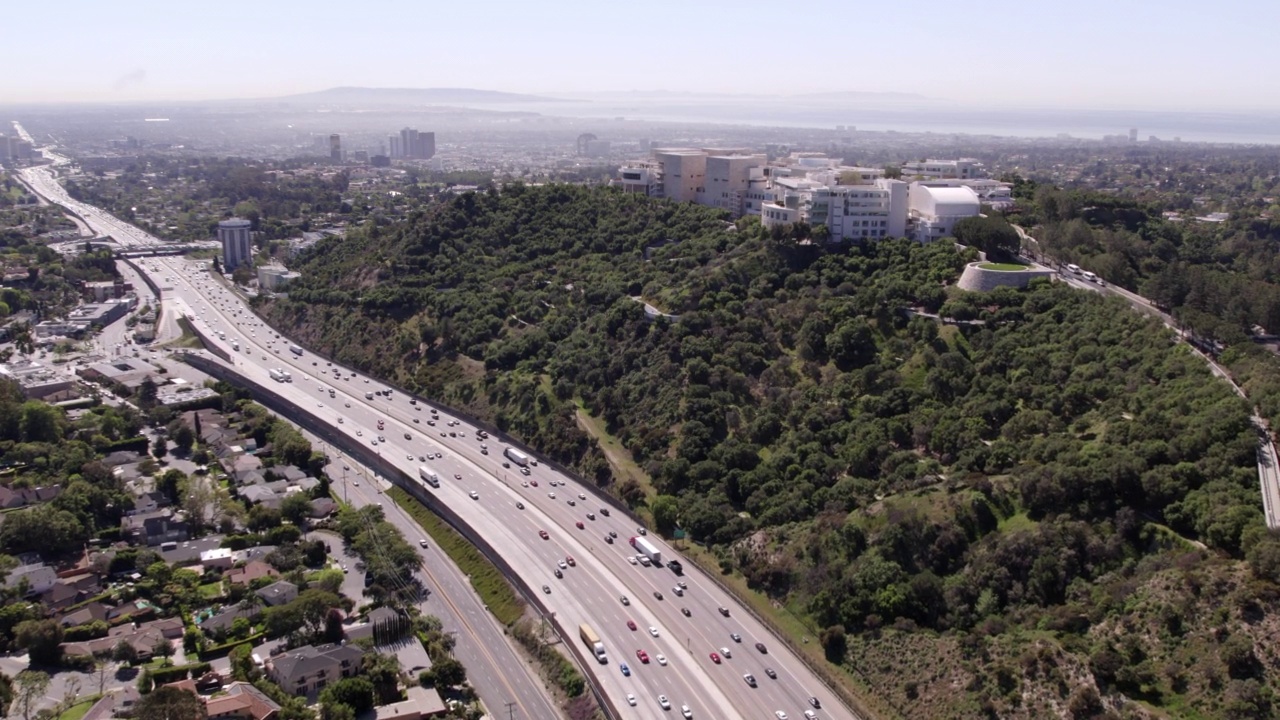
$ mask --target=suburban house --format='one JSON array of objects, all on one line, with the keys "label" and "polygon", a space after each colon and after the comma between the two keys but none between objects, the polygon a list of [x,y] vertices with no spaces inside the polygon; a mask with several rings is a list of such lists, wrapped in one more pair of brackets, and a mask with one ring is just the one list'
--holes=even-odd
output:
[{"label": "suburban house", "polygon": [[84,601],[98,594],[101,590],[101,586],[97,576],[90,574],[80,574],[59,579],[40,596],[41,603],[49,610],[60,610]]},{"label": "suburban house", "polygon": [[338,504],[331,498],[324,497],[313,499],[310,504],[311,508],[309,516],[314,519],[321,519],[329,516],[338,511]]},{"label": "suburban house", "polygon": [[169,498],[160,492],[154,491],[138,495],[134,500],[134,506],[132,510],[125,513],[131,515],[149,513],[154,512],[170,505]]},{"label": "suburban house", "polygon": [[[188,679],[167,685],[198,695],[204,704],[207,720],[273,720],[281,709],[278,704],[251,684],[239,681],[220,687],[221,679],[216,675],[210,675],[211,679],[216,679],[217,683],[209,687],[202,687],[200,682]],[[200,694],[203,692],[210,692],[213,694]]]},{"label": "suburban house", "polygon": [[317,692],[330,683],[346,677],[352,677],[358,673],[364,652],[356,646],[328,644],[320,646],[305,646],[270,659],[266,666],[267,675],[287,692],[300,696]]},{"label": "suburban house", "polygon": [[80,642],[68,642],[62,644],[63,652],[69,655],[96,655],[100,656],[110,654],[119,643],[123,642],[133,647],[140,661],[148,661],[153,655],[153,648],[161,641],[171,641],[183,637],[184,626],[180,617],[154,621],[136,626],[132,624],[122,625],[111,629],[106,637]]},{"label": "suburban house", "polygon": [[279,577],[280,573],[267,563],[260,560],[252,560],[242,567],[229,569],[223,577],[231,584],[248,584],[257,579],[265,577]]},{"label": "suburban house", "polygon": [[225,632],[230,630],[235,620],[242,617],[250,621],[261,615],[260,607],[245,608],[238,605],[234,605],[225,608],[216,614],[205,619],[199,623],[200,629],[207,635],[212,635],[220,630]]},{"label": "suburban house", "polygon": [[107,720],[118,717],[133,717],[136,703],[142,698],[134,685],[129,685],[114,691],[109,691],[86,712],[81,720]]},{"label": "suburban house", "polygon": [[117,608],[95,601],[87,603],[73,611],[65,614],[58,619],[59,624],[65,627],[70,627],[89,624],[97,621],[108,622],[119,615]]},{"label": "suburban house", "polygon": [[264,603],[269,607],[274,607],[288,603],[295,599],[298,594],[298,589],[296,585],[290,582],[281,580],[259,589],[256,594],[263,599]]},{"label": "suburban house", "polygon": [[407,689],[405,700],[377,707],[375,711],[377,720],[418,720],[425,717],[444,716],[448,710],[438,691],[433,688],[423,688],[415,684]]},{"label": "suburban house", "polygon": [[166,508],[147,513],[142,513],[121,518],[123,529],[135,542],[151,546],[169,542],[186,541],[189,537],[189,527],[183,515]]},{"label": "suburban house", "polygon": [[38,595],[52,588],[57,581],[57,575],[53,568],[43,563],[36,563],[19,566],[10,571],[5,581],[5,587],[11,589],[19,587],[25,580],[27,584],[27,595]]},{"label": "suburban house", "polygon": [[13,489],[6,486],[0,486],[0,509],[11,509],[40,504],[54,500],[61,492],[61,486],[51,486],[32,488]]}]

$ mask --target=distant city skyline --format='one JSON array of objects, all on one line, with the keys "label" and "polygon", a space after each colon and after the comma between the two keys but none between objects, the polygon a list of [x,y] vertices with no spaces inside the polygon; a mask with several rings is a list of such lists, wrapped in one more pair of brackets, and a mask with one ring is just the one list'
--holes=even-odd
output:
[{"label": "distant city skyline", "polygon": [[19,4],[6,12],[8,72],[0,76],[0,104],[175,101],[282,96],[341,86],[396,87],[462,87],[563,97],[596,92],[671,92],[781,95],[845,91],[910,93],[967,105],[1227,111],[1280,108],[1280,67],[1270,55],[1273,28],[1280,25],[1280,3],[1242,0],[1214,3],[1080,0],[1070,4],[1029,3],[983,7],[953,3],[868,4],[821,0],[793,7],[754,0],[687,2],[660,0],[631,4],[561,0],[554,7],[518,2],[408,4],[376,0],[354,6],[329,0],[176,4],[146,0],[124,0],[118,3]]}]

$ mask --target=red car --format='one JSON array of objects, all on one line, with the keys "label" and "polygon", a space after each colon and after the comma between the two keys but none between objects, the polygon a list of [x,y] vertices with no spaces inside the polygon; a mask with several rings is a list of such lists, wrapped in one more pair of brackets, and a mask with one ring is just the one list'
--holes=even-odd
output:
[{"label": "red car", "polygon": [[566,556],[566,562],[570,567],[576,566],[576,562],[574,558],[571,556]]},{"label": "red car", "polygon": [[539,530],[539,535],[542,539],[546,540],[550,538],[549,537],[548,533],[544,530]]},{"label": "red car", "polygon": [[584,525],[581,521],[577,521],[579,522],[576,522],[576,527],[579,529],[584,529]]},{"label": "red car", "polygon": [[535,480],[531,479],[529,482],[533,487],[537,487],[539,483]]},{"label": "red car", "polygon": [[639,648],[636,652],[637,657],[641,663],[647,664],[650,662],[649,657],[645,651]]},{"label": "red car", "polygon": [[710,652],[710,658],[714,663],[719,664],[721,663],[721,658],[719,654],[715,652]]},{"label": "red car", "polygon": [[631,631],[635,631],[637,630],[637,626],[636,625],[632,620],[628,620],[626,624]]}]

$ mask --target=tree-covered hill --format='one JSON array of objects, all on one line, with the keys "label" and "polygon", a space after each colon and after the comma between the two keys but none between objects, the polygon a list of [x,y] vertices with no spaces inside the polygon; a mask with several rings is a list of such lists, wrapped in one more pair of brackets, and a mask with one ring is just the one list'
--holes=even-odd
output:
[{"label": "tree-covered hill", "polygon": [[[680,526],[731,572],[818,627],[829,655],[855,670],[889,708],[910,717],[1143,715],[1145,706],[1204,717],[1266,717],[1280,659],[1267,638],[1275,624],[1280,543],[1263,529],[1249,409],[1162,328],[1110,300],[1050,284],[969,296],[949,288],[968,258],[947,243],[923,246],[903,241],[833,249],[768,237],[752,220],[733,227],[714,211],[596,189],[516,186],[458,197],[397,225],[372,226],[314,248],[289,296],[264,305],[273,322],[317,349],[485,418],[608,487],[667,532]],[[645,472],[619,482],[581,420],[597,417]],[[640,299],[679,319],[649,319]],[[926,314],[939,313],[970,321],[944,325]],[[1212,682],[1197,679],[1208,664],[1220,670]]]}]

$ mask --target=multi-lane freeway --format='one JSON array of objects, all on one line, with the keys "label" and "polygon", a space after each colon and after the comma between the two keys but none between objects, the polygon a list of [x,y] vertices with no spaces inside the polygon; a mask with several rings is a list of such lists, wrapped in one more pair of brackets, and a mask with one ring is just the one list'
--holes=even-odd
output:
[{"label": "multi-lane freeway", "polygon": [[[290,343],[255,316],[243,302],[209,274],[206,264],[177,257],[156,257],[140,264],[164,290],[166,309],[186,314],[232,358],[236,371],[255,382],[274,385],[273,390],[345,436],[349,445],[362,444],[374,449],[412,480],[424,464],[440,474],[440,487],[429,491],[497,550],[523,587],[538,596],[582,656],[591,657],[576,634],[579,624],[588,623],[602,639],[608,654],[607,664],[584,663],[623,717],[661,718],[684,715],[704,718],[853,717],[792,652],[700,570],[687,563],[684,576],[662,566],[642,567],[628,539],[642,532],[574,479],[543,465],[531,466],[527,476],[504,456],[502,440],[477,438],[477,429],[400,393],[373,394],[387,389],[377,381],[304,352],[300,357],[289,350]],[[99,232],[112,235],[123,248],[146,247],[160,242],[94,207],[70,199],[49,173],[27,170],[23,177],[47,199],[69,206]],[[273,367],[291,371],[293,383],[275,383],[268,374]],[[671,547],[649,535],[666,559],[672,556]],[[538,708],[528,708],[525,716],[538,717]]]},{"label": "multi-lane freeway", "polygon": [[[849,717],[800,662],[727,595],[695,569],[679,577],[666,567],[642,567],[628,540],[641,531],[572,479],[541,465],[530,467],[527,477],[503,453],[506,446],[497,438],[480,439],[474,427],[366,377],[305,352],[300,356],[237,297],[209,276],[204,264],[167,256],[143,262],[172,289],[177,305],[234,360],[236,371],[265,385],[345,435],[350,444],[364,444],[395,464],[412,482],[421,466],[429,466],[441,477],[441,487],[429,491],[499,550],[525,586],[540,595],[574,643],[578,624],[587,623],[602,637],[610,658],[606,665],[587,665],[627,717],[667,717],[660,698],[665,696],[675,712],[687,704],[695,717],[755,717],[762,708],[802,718],[805,709],[819,717]],[[281,384],[270,379],[271,368],[289,369],[294,382]],[[647,535],[669,558],[671,548]],[[820,709],[811,706],[810,697],[818,698]]]}]

